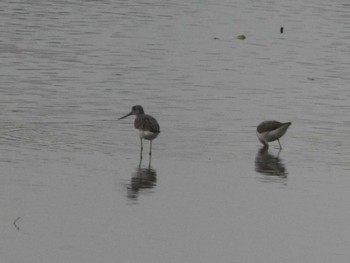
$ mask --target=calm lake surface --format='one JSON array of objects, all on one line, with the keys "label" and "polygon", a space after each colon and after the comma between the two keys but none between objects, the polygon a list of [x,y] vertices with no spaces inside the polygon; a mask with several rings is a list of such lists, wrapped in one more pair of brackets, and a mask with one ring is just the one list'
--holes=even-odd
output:
[{"label": "calm lake surface", "polygon": [[[167,0],[131,1],[29,1],[20,0],[0,2],[1,37],[0,42],[0,166],[0,253],[2,262],[20,263],[57,262],[124,262],[129,263],[182,262],[350,262],[350,230],[350,89],[350,3],[346,0],[269,1],[223,0],[171,1]],[[148,166],[148,141],[144,143],[144,159],[139,167],[140,142],[131,117],[118,122],[135,104],[141,104],[147,113],[157,118],[162,132],[153,144],[152,164]],[[268,153],[263,151],[255,133],[256,124],[269,119],[291,121],[292,125],[281,140],[283,150],[279,151],[277,142],[271,143]],[[238,35],[246,35],[246,40],[237,39]]]}]

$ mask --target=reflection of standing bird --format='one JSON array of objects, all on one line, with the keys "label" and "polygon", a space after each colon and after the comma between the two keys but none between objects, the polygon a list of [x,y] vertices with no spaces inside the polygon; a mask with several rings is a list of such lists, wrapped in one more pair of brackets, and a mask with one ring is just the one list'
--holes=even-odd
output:
[{"label": "reflection of standing bird", "polygon": [[267,146],[263,146],[258,152],[255,159],[255,171],[265,175],[276,176],[283,178],[287,178],[287,171],[283,163],[279,157],[279,151],[276,157],[275,155],[269,154]]},{"label": "reflection of standing bird", "polygon": [[140,157],[142,160],[143,143],[142,139],[145,139],[150,141],[150,149],[149,154],[151,157],[152,151],[152,140],[156,138],[159,134],[160,132],[160,128],[158,123],[156,119],[149,115],[145,114],[143,108],[139,105],[135,105],[134,107],[133,105],[131,112],[124,116],[118,119],[118,120],[123,119],[131,115],[135,115],[136,117],[134,123],[134,127],[139,130],[139,134],[141,143],[141,148]]},{"label": "reflection of standing bird", "polygon": [[257,126],[257,136],[260,142],[266,147],[268,147],[268,142],[271,142],[277,140],[281,150],[282,148],[279,139],[281,137],[284,135],[291,124],[291,122],[281,123],[281,122],[270,120],[272,121],[264,121]]},{"label": "reflection of standing bird", "polygon": [[148,194],[152,193],[152,189],[156,186],[157,180],[157,174],[156,170],[149,167],[147,168],[142,168],[138,167],[135,173],[133,173],[130,183],[126,185],[128,193],[127,192],[127,197],[132,200],[137,201],[138,197],[140,193],[144,194]]}]

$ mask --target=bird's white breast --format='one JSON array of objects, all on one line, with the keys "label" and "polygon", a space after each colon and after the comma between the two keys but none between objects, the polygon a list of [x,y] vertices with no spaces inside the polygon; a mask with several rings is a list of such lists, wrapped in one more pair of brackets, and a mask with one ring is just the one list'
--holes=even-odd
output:
[{"label": "bird's white breast", "polygon": [[151,140],[155,139],[158,135],[160,133],[155,133],[148,131],[139,130],[139,134],[140,138],[142,138],[147,140]]}]

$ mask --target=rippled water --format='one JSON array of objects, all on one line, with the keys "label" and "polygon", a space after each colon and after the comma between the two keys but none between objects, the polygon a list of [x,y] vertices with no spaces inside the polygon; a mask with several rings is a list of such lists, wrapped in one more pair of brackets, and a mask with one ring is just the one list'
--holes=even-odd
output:
[{"label": "rippled water", "polygon": [[[311,262],[349,262],[350,208],[348,203],[350,182],[349,100],[350,30],[349,16],[350,6],[347,1],[220,1],[107,1],[1,1],[0,6],[1,35],[0,46],[0,153],[0,206],[1,256],[4,262]],[[139,141],[131,118],[118,121],[136,104],[141,104],[147,113],[157,118],[162,132],[153,144],[152,166],[148,167],[148,142],[145,143],[144,160],[139,168]],[[292,125],[281,140],[283,148],[280,152],[277,143],[272,143],[269,151],[263,151],[255,133],[255,125],[266,119],[291,121]],[[246,40],[236,39],[244,33]]]}]

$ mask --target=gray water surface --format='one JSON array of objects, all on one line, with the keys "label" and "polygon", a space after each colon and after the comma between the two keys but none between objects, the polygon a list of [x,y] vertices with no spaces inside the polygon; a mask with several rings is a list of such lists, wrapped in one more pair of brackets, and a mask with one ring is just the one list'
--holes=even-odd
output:
[{"label": "gray water surface", "polygon": [[[350,40],[349,5],[347,1],[314,0],[304,1],[166,1],[107,1],[1,1],[0,6],[1,37],[0,42],[0,153],[0,251],[2,262],[128,262],[350,262],[350,187],[349,92]],[[154,140],[151,168],[147,154],[149,143],[145,141],[144,158],[139,167],[139,139],[131,117],[118,122],[136,104],[141,104],[147,113],[157,117],[162,133]],[[269,151],[262,151],[255,134],[256,124],[268,119],[293,122],[281,142],[283,149],[279,151],[277,142],[271,143]],[[246,40],[236,39],[244,33]]]}]

